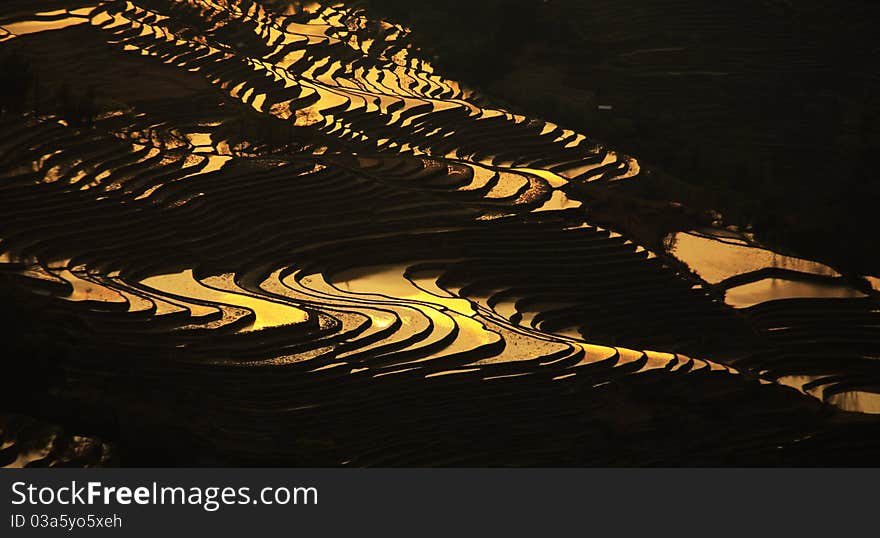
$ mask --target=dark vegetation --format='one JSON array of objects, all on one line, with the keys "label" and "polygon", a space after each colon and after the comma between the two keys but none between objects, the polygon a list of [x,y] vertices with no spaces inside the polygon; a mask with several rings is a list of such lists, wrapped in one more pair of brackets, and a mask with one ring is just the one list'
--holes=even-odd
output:
[{"label": "dark vegetation", "polygon": [[5,81],[0,88],[0,110],[3,114],[28,112],[51,113],[58,115],[74,127],[91,126],[99,109],[96,93],[94,86],[89,86],[84,90],[72,89],[69,83],[43,80],[42,84],[32,57],[14,49],[0,57],[0,80]]},{"label": "dark vegetation", "polygon": [[28,58],[20,53],[15,52],[4,54],[0,59],[0,79],[3,83],[0,87],[0,113],[19,113],[24,111],[28,105],[27,99],[32,96],[34,85],[34,73]]},{"label": "dark vegetation", "polygon": [[694,0],[678,2],[547,0],[505,0],[416,3],[400,0],[368,0],[369,10],[412,27],[415,41],[443,71],[520,110],[526,110],[583,132],[619,150],[635,155],[653,171],[623,190],[639,198],[680,201],[699,210],[718,209],[730,224],[752,225],[763,240],[859,273],[880,273],[874,213],[880,191],[871,157],[879,150],[880,62],[874,36],[880,17],[880,4],[820,1],[751,1],[723,4]]}]

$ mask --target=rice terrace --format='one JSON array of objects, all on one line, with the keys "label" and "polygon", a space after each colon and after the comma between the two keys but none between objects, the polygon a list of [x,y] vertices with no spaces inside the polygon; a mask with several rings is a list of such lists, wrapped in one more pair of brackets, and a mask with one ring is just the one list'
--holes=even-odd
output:
[{"label": "rice terrace", "polygon": [[[441,41],[429,53],[417,21],[396,21],[393,2],[314,3],[238,0],[5,0],[0,7],[0,287],[3,331],[0,466],[752,466],[876,465],[880,441],[880,265],[853,263],[837,242],[815,236],[828,255],[780,235],[804,221],[757,219],[711,200],[682,185],[701,180],[703,162],[666,166],[646,135],[634,137],[615,114],[626,108],[597,96],[575,121],[551,101],[528,101],[543,90],[581,104],[578,83],[509,74],[495,85],[460,79]],[[676,51],[608,37],[618,47],[607,66]],[[700,69],[694,77],[728,80],[733,66]],[[531,53],[527,72],[539,72],[540,54]],[[876,227],[859,232],[875,245]],[[615,67],[620,87],[630,67]]]}]

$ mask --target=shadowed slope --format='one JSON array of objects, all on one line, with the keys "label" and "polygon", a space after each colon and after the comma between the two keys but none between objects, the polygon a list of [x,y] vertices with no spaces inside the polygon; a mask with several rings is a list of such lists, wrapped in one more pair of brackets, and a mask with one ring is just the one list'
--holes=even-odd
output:
[{"label": "shadowed slope", "polygon": [[[12,406],[40,400],[40,414],[97,432],[116,443],[122,464],[231,464],[475,465],[796,463],[866,461],[876,446],[850,444],[877,424],[868,417],[845,414],[755,375],[778,356],[759,324],[727,306],[703,283],[617,233],[592,225],[570,187],[586,182],[607,189],[617,181],[638,181],[639,163],[557,126],[491,108],[471,92],[437,75],[406,46],[405,28],[371,21],[360,11],[337,7],[276,14],[253,2],[102,2],[89,13],[88,24],[7,39],[26,54],[49,52],[38,70],[49,87],[101,81],[99,102],[70,97],[75,109],[4,115],[0,132],[0,245],[4,288],[14,296],[24,318],[70,336],[73,350],[57,363],[61,373],[48,389],[15,395]],[[721,363],[736,359],[758,362],[743,373]],[[149,87],[131,90],[124,70]],[[93,416],[77,425],[76,413]]]}]

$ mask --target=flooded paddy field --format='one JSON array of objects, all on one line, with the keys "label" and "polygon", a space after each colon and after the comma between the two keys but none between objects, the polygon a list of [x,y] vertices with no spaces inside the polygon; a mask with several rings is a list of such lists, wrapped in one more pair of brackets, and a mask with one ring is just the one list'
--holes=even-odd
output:
[{"label": "flooded paddy field", "polygon": [[102,465],[283,465],[412,466],[475,465],[873,465],[880,445],[880,306],[876,281],[768,247],[747,233],[685,220],[660,243],[642,243],[624,213],[591,216],[591,198],[644,179],[641,161],[571,129],[502,107],[490,97],[444,76],[412,45],[410,29],[355,5],[211,0],[158,0],[78,2],[12,0],[0,7],[0,52],[5,84],[0,132],[0,290],[3,296],[3,407],[0,411],[0,464],[9,466]]}]

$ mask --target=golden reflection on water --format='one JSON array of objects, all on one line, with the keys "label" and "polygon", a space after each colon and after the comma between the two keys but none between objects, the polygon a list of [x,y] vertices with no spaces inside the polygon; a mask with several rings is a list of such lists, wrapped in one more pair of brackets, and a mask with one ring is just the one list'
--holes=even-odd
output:
[{"label": "golden reflection on water", "polygon": [[828,399],[830,403],[844,410],[869,414],[880,414],[880,393],[855,390],[851,391],[845,391],[831,395]]},{"label": "golden reflection on water", "polygon": [[704,280],[714,284],[737,275],[769,267],[787,269],[800,272],[834,277],[840,276],[838,272],[823,264],[809,260],[782,255],[760,247],[747,245],[740,240],[719,240],[718,238],[708,237],[691,232],[679,232],[674,235],[672,248],[669,253],[684,262]]},{"label": "golden reflection on water", "polygon": [[207,163],[198,173],[207,173],[217,171],[223,168],[224,165],[233,158],[230,156],[215,155],[211,155],[207,157]]},{"label": "golden reflection on water", "polygon": [[[34,13],[35,19],[4,24],[0,28],[4,29],[13,35],[19,36],[46,31],[56,30],[90,22],[88,16],[93,10],[95,6],[91,6],[68,11],[66,10],[60,10],[48,12]],[[66,14],[70,16],[65,17],[55,18]]]},{"label": "golden reflection on water", "polygon": [[[841,280],[841,274],[827,265],[811,260],[783,255],[762,247],[754,242],[751,237],[735,232],[717,229],[708,229],[697,232],[677,232],[670,237],[669,253],[684,263],[701,278],[711,284],[721,284],[726,287],[725,303],[737,308],[746,308],[771,300],[804,298],[862,298],[865,294]],[[740,276],[747,278],[749,274],[763,269],[778,269],[792,272],[791,276],[774,275],[734,286],[735,281],[727,279]]]},{"label": "golden reflection on water", "polygon": [[[824,395],[824,400],[828,403],[846,411],[870,414],[880,414],[880,391],[856,390],[836,391],[832,390],[830,394]],[[778,378],[777,382],[823,400],[823,392],[829,386],[820,384],[806,391],[803,386],[830,377],[827,375],[788,375]]]},{"label": "golden reflection on water", "polygon": [[501,336],[475,317],[475,311],[469,301],[455,297],[438,287],[429,271],[420,271],[409,279],[404,276],[407,266],[400,264],[388,264],[344,271],[334,274],[329,282],[319,273],[308,275],[290,275],[282,281],[292,290],[302,287],[303,291],[327,304],[356,309],[369,314],[377,328],[387,327],[393,321],[386,316],[374,316],[382,310],[392,310],[401,324],[391,340],[384,340],[356,350],[358,354],[373,353],[381,355],[390,342],[408,340],[413,342],[402,349],[395,349],[396,353],[415,353],[420,356],[409,361],[413,364],[452,355],[468,353],[501,340]]},{"label": "golden reflection on water", "polygon": [[308,318],[307,312],[293,306],[252,296],[234,284],[233,275],[229,274],[208,277],[200,281],[194,277],[192,269],[187,269],[178,273],[152,276],[144,279],[139,283],[162,293],[210,302],[241,307],[251,310],[255,315],[255,322],[246,330],[255,330],[305,322]]},{"label": "golden reflection on water", "polygon": [[827,376],[821,375],[786,375],[780,377],[776,380],[778,383],[795,389],[799,391],[811,394],[817,397],[821,398],[820,389],[812,389],[809,391],[804,391],[804,386]]},{"label": "golden reflection on water", "polygon": [[570,199],[562,190],[554,190],[552,193],[551,198],[545,202],[542,206],[532,211],[534,212],[553,211],[580,208],[583,204],[579,201]]},{"label": "golden reflection on water", "polygon": [[377,265],[348,270],[337,273],[331,278],[331,284],[341,290],[359,294],[377,295],[409,301],[425,303],[445,308],[466,316],[473,316],[475,312],[470,302],[465,299],[455,297],[444,291],[436,285],[436,281],[428,276],[411,280],[405,276],[407,265],[397,264]]},{"label": "golden reflection on water", "polygon": [[93,301],[107,303],[111,303],[126,304],[125,299],[117,292],[85,278],[78,276],[66,269],[57,272],[59,276],[71,284],[72,290],[67,299],[73,301]]},{"label": "golden reflection on water", "polygon": [[403,275],[408,267],[400,263],[348,270],[335,274],[330,283],[336,289],[354,294],[373,298],[375,302],[411,307],[416,309],[429,318],[432,324],[432,334],[427,341],[419,342],[418,347],[429,347],[432,340],[437,341],[449,335],[454,335],[452,342],[440,350],[416,361],[418,362],[469,351],[500,340],[500,335],[487,329],[485,325],[474,318],[476,313],[470,301],[452,296],[437,286],[435,279],[423,273],[420,278],[410,279]]},{"label": "golden reflection on water", "polygon": [[726,291],[725,300],[728,304],[737,308],[746,308],[766,301],[782,299],[807,298],[851,298],[866,297],[863,293],[843,284],[799,281],[774,278],[766,278],[757,281],[730,288]]},{"label": "golden reflection on water", "polygon": [[534,168],[512,168],[511,171],[537,175],[546,181],[554,188],[561,187],[568,184],[568,180],[565,178],[549,170],[538,169]]}]

